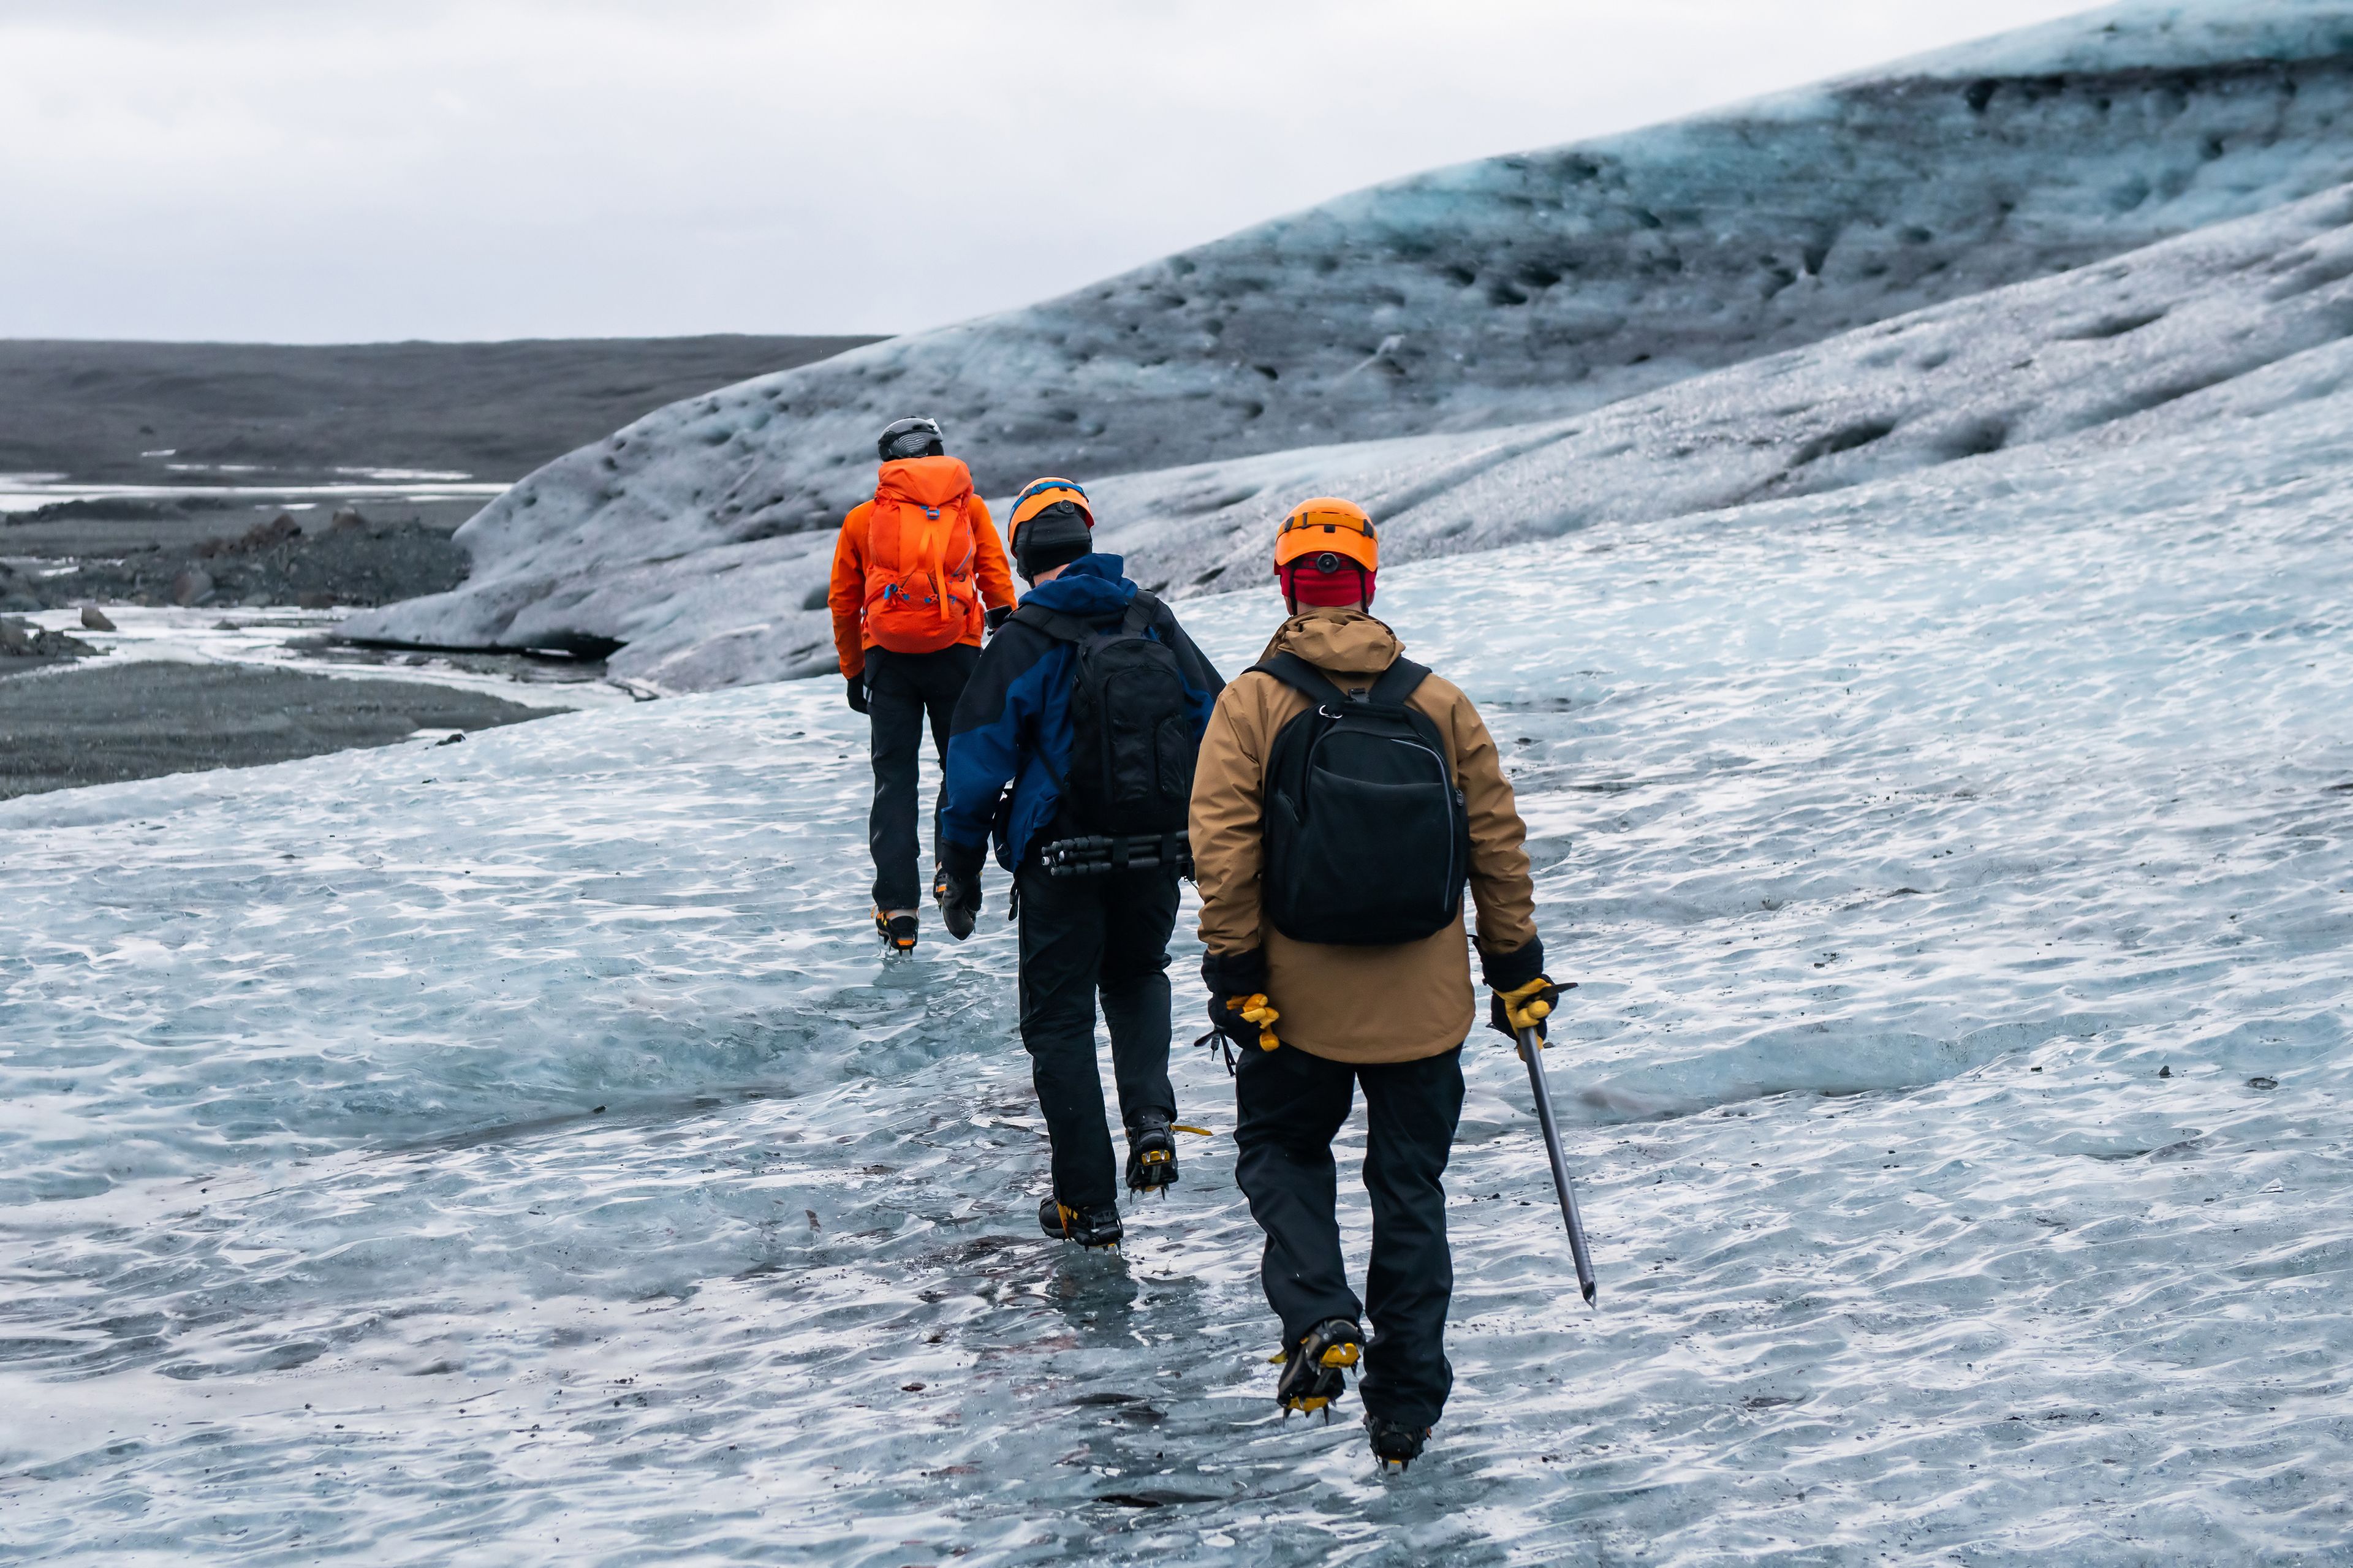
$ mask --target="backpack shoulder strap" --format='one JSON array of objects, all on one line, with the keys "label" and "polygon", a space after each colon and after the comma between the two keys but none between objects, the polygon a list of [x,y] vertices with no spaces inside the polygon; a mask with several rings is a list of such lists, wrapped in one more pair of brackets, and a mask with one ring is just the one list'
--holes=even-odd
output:
[{"label": "backpack shoulder strap", "polygon": [[1439,723],[1428,714],[1409,706],[1408,700],[1432,672],[1427,668],[1399,657],[1375,683],[1366,699],[1366,706],[1379,706],[1401,717],[1442,759],[1451,788],[1454,781],[1455,767],[1448,743]]},{"label": "backpack shoulder strap", "polygon": [[1165,605],[1147,591],[1137,588],[1123,620],[1121,631],[1130,637],[1147,635],[1166,614]]},{"label": "backpack shoulder strap", "polygon": [[1372,685],[1366,699],[1369,703],[1401,708],[1431,673],[1429,668],[1399,657]]},{"label": "backpack shoulder strap", "polygon": [[1024,602],[1015,608],[1011,620],[1034,627],[1048,636],[1065,642],[1082,643],[1095,634],[1095,628],[1087,623],[1029,602]]},{"label": "backpack shoulder strap", "polygon": [[1337,704],[1344,706],[1349,701],[1347,696],[1319,669],[1306,660],[1286,651],[1279,652],[1252,668],[1261,672],[1266,673],[1306,696],[1313,707]]}]

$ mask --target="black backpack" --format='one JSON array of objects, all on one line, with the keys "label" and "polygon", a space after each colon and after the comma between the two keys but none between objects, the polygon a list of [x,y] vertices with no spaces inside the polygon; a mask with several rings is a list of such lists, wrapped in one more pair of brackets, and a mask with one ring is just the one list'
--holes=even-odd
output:
[{"label": "black backpack", "polygon": [[1074,647],[1074,677],[1069,702],[1073,733],[1063,792],[1077,823],[1094,833],[1123,837],[1180,833],[1186,828],[1198,744],[1182,669],[1171,646],[1146,634],[1163,612],[1159,601],[1139,589],[1121,621],[1108,628],[1025,603],[1012,617]]},{"label": "black backpack", "polygon": [[1256,668],[1308,696],[1311,706],[1279,731],[1270,752],[1264,814],[1265,858],[1261,888],[1265,911],[1277,930],[1296,941],[1344,946],[1393,945],[1422,940],[1460,920],[1471,852],[1467,808],[1436,723],[1405,704],[1430,670],[1400,658],[1361,697],[1344,692],[1310,662],[1281,652]]}]

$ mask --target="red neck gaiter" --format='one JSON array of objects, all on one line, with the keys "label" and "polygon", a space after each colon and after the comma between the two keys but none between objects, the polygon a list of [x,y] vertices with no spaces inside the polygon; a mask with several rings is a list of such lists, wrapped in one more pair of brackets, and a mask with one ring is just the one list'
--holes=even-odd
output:
[{"label": "red neck gaiter", "polygon": [[1354,607],[1360,602],[1368,609],[1373,598],[1377,573],[1364,571],[1352,563],[1330,573],[1295,563],[1282,570],[1282,585],[1286,597],[1298,607]]}]

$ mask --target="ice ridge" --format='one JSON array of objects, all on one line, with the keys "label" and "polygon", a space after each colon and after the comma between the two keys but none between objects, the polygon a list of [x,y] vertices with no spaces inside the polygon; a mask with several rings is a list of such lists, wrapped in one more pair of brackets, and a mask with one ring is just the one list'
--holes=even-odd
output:
[{"label": "ice ridge", "polygon": [[912,407],[944,417],[986,486],[1000,491],[1043,469],[1117,475],[1359,440],[1476,431],[1578,415],[1711,370],[1801,347],[1878,321],[2083,265],[2311,195],[2353,178],[2353,147],[2339,129],[2353,99],[2353,5],[2269,2],[2122,7],[1646,132],[1439,170],[1274,221],[1042,304],[855,353],[670,406],[529,477],[465,528],[475,578],[457,592],[362,617],[356,630],[396,640],[500,646],[633,643],[711,600],[689,579],[729,577],[733,610],[689,654],[673,643],[632,668],[680,689],[821,666],[790,618],[811,593],[807,571],[778,570],[777,540],[826,531],[867,487],[872,430]]},{"label": "ice ridge", "polygon": [[[1391,562],[1560,536],[1604,521],[1654,520],[1826,490],[2009,449],[2057,443],[2062,456],[2145,441],[2332,395],[2353,371],[2353,187],[2344,187],[2073,270],[1937,305],[1805,347],[1699,375],[1570,419],[1287,452],[1102,479],[1092,486],[1106,548],[1123,551],[1137,581],[1184,596],[1256,582],[1272,524],[1299,496],[1335,489],[1362,500],[1380,521]],[[831,542],[817,534],[777,539],[607,573],[555,600],[522,606],[512,624],[517,636],[554,639],[582,622],[623,629],[617,671],[675,690],[805,673],[831,657],[828,621],[820,603]],[[436,601],[416,601],[404,611],[427,617]]]}]

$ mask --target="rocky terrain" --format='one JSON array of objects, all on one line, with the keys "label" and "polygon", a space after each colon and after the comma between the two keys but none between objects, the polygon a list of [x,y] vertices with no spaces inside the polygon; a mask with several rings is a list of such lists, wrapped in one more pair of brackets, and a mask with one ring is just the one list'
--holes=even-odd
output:
[{"label": "rocky terrain", "polygon": [[66,633],[48,630],[17,618],[0,617],[0,677],[69,659],[90,657],[96,649]]},{"label": "rocky terrain", "polygon": [[508,480],[657,406],[720,385],[806,363],[874,341],[869,337],[724,337],[309,345],[0,340],[0,472],[57,472],[79,481],[158,483],[174,475],[216,474],[224,468],[265,480],[348,478],[364,469],[460,472],[487,479]]},{"label": "rocky terrain", "polygon": [[[0,683],[0,798],[216,767],[247,766],[405,740],[420,729],[464,731],[539,718],[551,711],[441,685],[323,676],[255,667],[141,661],[99,664]],[[0,658],[0,674],[15,661]]]},{"label": "rocky terrain", "polygon": [[24,609],[100,604],[324,607],[380,605],[454,587],[467,575],[466,553],[443,532],[415,522],[389,525],[374,524],[353,509],[309,530],[286,512],[235,536],[207,538],[184,549],[152,545],[118,558],[78,561],[66,570],[42,573],[14,572],[0,577],[0,607]]}]

